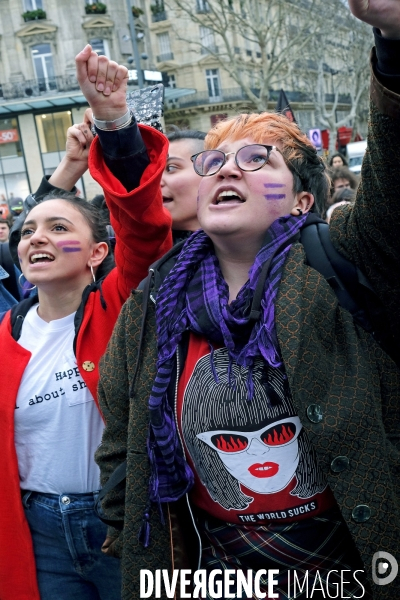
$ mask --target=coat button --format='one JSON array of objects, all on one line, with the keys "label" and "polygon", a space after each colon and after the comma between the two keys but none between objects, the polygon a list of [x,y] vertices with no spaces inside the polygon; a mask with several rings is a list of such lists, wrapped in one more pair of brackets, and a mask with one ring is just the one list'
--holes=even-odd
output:
[{"label": "coat button", "polygon": [[61,502],[65,505],[69,505],[71,501],[69,497],[67,496],[62,496],[61,498]]},{"label": "coat button", "polygon": [[370,519],[371,515],[371,510],[369,506],[367,505],[362,504],[355,507],[352,512],[352,517],[355,522],[361,523],[365,522]]},{"label": "coat button", "polygon": [[321,406],[317,404],[312,404],[307,407],[306,412],[307,416],[310,421],[314,423],[318,423],[322,421],[323,417]]},{"label": "coat button", "polygon": [[332,471],[335,473],[339,473],[344,471],[349,468],[349,461],[348,457],[344,456],[336,456],[332,461],[330,466]]},{"label": "coat button", "polygon": [[82,367],[85,371],[90,372],[94,370],[95,368],[95,364],[91,361],[84,361],[82,365]]}]

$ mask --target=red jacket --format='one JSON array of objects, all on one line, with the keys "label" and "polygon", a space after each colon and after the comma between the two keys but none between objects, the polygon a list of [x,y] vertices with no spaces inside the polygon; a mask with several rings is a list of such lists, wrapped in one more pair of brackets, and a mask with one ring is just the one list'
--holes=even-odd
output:
[{"label": "red jacket", "polygon": [[[140,187],[128,194],[119,181],[115,179],[103,161],[99,140],[93,143],[89,160],[91,174],[103,187],[111,215],[111,222],[117,237],[115,252],[116,267],[104,280],[100,288],[90,294],[83,308],[83,316],[76,340],[76,352],[77,366],[90,391],[97,402],[98,364],[105,350],[121,308],[130,292],[147,274],[148,266],[172,247],[171,218],[168,212],[163,209],[160,182],[167,155],[168,143],[165,137],[150,127],[141,126],[141,133],[149,152],[151,163],[143,174]],[[30,352],[21,347],[11,336],[10,312],[8,312],[0,326],[1,367],[0,376],[0,467],[2,486],[0,497],[0,600],[40,600],[36,577],[36,571],[31,538],[21,501],[18,466],[14,440],[14,414],[16,399],[22,376],[30,357]],[[100,299],[101,292],[105,303]]]}]

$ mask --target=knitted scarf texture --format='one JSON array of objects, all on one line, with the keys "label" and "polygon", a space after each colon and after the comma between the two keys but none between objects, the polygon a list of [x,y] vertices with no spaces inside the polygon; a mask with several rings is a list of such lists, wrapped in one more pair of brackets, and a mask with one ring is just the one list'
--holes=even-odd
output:
[{"label": "knitted scarf texture", "polygon": [[[167,399],[167,390],[175,363],[175,352],[184,332],[190,330],[205,337],[211,345],[226,346],[231,361],[248,368],[248,397],[250,401],[253,394],[252,368],[256,357],[262,357],[271,367],[278,367],[282,365],[275,327],[275,304],[284,263],[291,246],[290,241],[305,223],[306,215],[296,217],[289,215],[276,220],[269,229],[263,246],[256,256],[249,273],[249,278],[234,301],[229,304],[229,289],[222,275],[212,242],[208,236],[200,230],[194,233],[184,245],[176,263],[162,283],[157,296],[156,313],[158,350],[157,373],[149,400],[150,418],[150,429],[148,441],[148,451],[152,469],[150,481],[150,500],[155,503],[174,501],[183,496],[193,485],[194,476],[184,457],[178,435],[174,412]],[[261,318],[254,324],[249,322],[249,314],[254,292],[263,264],[273,256],[265,284],[261,307]],[[210,357],[214,377],[213,358],[212,351]],[[286,241],[286,246],[277,252]]]}]

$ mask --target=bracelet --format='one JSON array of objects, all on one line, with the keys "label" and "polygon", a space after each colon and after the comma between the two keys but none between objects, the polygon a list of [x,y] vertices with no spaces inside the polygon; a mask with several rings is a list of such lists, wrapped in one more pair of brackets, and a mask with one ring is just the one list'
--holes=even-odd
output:
[{"label": "bracelet", "polygon": [[110,121],[97,119],[93,116],[94,125],[101,130],[108,131],[117,130],[128,126],[131,122],[132,118],[132,114],[129,108],[128,111],[121,117],[115,120]]}]

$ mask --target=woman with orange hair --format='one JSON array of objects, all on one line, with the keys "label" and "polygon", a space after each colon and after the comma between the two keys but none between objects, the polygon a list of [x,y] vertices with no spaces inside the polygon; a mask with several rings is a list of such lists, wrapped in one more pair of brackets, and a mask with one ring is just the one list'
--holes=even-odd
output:
[{"label": "woman with orange hair", "polygon": [[[123,533],[107,541],[105,552],[122,557],[123,600],[142,597],[171,597],[172,570],[185,567],[192,570],[193,597],[253,598],[362,597],[383,600],[399,596],[400,583],[371,579],[370,566],[380,550],[400,556],[397,479],[400,376],[397,366],[341,306],[326,280],[308,265],[298,235],[317,205],[323,207],[330,188],[324,165],[306,136],[282,115],[240,115],[219,124],[206,137],[205,150],[192,156],[194,169],[201,178],[198,196],[198,220],[202,228],[153,267],[144,289],[133,294],[122,310],[101,367],[99,399],[107,425],[96,456],[104,484],[126,459],[126,483],[113,486],[102,503],[108,521],[123,520]],[[355,207],[339,207],[332,218],[331,237],[334,245],[367,275],[390,315],[395,338],[400,336],[400,248],[397,227],[399,212],[397,177],[400,103],[399,73],[392,70],[400,43],[400,5],[390,0],[351,1],[352,12],[378,28],[373,64],[369,145]],[[180,580],[183,598],[186,572],[174,573],[173,583]]]}]

